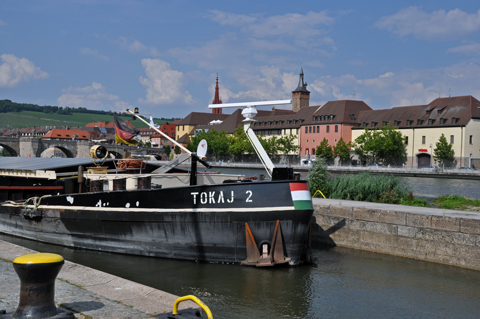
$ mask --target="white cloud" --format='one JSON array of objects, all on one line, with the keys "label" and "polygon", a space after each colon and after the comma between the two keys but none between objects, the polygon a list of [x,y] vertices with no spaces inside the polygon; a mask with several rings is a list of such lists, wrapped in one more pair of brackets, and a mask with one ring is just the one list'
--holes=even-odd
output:
[{"label": "white cloud", "polygon": [[6,23],[1,20],[0,21],[0,26],[3,26],[8,24]]},{"label": "white cloud", "polygon": [[39,79],[46,79],[49,75],[38,67],[35,66],[33,62],[25,58],[19,58],[13,55],[9,54],[4,54],[0,56],[3,62],[0,66],[0,87],[13,87],[22,82]]},{"label": "white cloud", "polygon": [[440,10],[429,13],[422,11],[420,7],[413,6],[401,10],[392,15],[383,17],[375,24],[376,27],[388,30],[403,37],[404,36],[412,35],[420,39],[431,40],[448,40],[463,36],[480,30],[480,9],[476,13],[470,14],[459,9],[449,10],[451,11]]},{"label": "white cloud", "polygon": [[469,55],[473,55],[475,56],[480,55],[480,43],[470,43],[472,44],[467,44],[452,48],[448,49],[447,52],[452,53],[460,53]]},{"label": "white cloud", "polygon": [[106,56],[99,53],[97,52],[99,51],[87,48],[81,48],[80,51],[81,54],[89,56],[92,56],[98,59],[106,61],[109,61],[109,57]]},{"label": "white cloud", "polygon": [[319,35],[324,32],[316,27],[320,25],[328,26],[334,24],[334,18],[328,16],[326,12],[309,12],[304,15],[296,13],[288,13],[284,15],[265,17],[258,15],[253,15],[249,16],[225,12],[215,10],[210,12],[210,19],[223,25],[228,25],[240,28],[243,32],[255,37],[281,36],[285,35],[306,38]]},{"label": "white cloud", "polygon": [[137,54],[141,53],[150,55],[151,56],[156,57],[160,56],[160,54],[157,49],[153,46],[149,47],[145,45],[141,42],[137,40],[124,37],[120,36],[119,39],[115,40],[109,39],[105,37],[110,43],[116,45],[122,49],[127,51],[132,54]]},{"label": "white cloud", "polygon": [[184,88],[185,84],[185,81],[183,73],[175,70],[172,70],[170,64],[160,59],[142,59],[142,64],[145,70],[146,77],[141,76],[139,80],[142,85],[146,88],[147,94],[146,99],[137,100],[141,103],[157,105],[161,104],[182,103],[191,104],[194,102],[192,97],[188,91]]},{"label": "white cloud", "polygon": [[84,107],[90,109],[94,109],[103,110],[107,109],[117,111],[124,111],[131,106],[126,102],[121,101],[117,95],[109,94],[106,92],[106,88],[99,83],[93,81],[91,86],[83,87],[73,87],[63,90],[63,94],[56,100],[60,106],[79,107]]}]

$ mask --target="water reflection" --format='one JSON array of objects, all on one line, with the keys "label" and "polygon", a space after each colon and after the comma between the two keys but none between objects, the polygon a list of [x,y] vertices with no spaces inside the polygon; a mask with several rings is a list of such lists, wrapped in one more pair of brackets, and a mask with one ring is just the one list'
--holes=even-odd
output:
[{"label": "water reflection", "polygon": [[8,241],[37,250],[59,253],[69,260],[178,295],[194,294],[208,305],[216,318],[410,318],[414,317],[431,318],[477,318],[480,311],[480,297],[477,292],[480,285],[480,272],[454,267],[341,248],[328,250],[314,249],[315,265],[292,268],[271,268],[263,269],[234,265],[206,264],[69,249],[1,235],[0,239]]}]

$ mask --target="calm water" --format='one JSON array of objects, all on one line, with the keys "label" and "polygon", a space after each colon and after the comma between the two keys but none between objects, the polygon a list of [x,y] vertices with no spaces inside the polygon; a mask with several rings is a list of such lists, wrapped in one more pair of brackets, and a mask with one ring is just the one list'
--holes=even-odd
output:
[{"label": "calm water", "polygon": [[73,250],[0,235],[0,239],[8,241],[37,250],[59,253],[69,260],[178,295],[194,294],[209,306],[216,318],[478,318],[480,313],[480,272],[448,266],[341,248],[326,250],[314,250],[315,263],[294,268],[274,268],[262,269],[235,265],[205,264],[78,250]]}]

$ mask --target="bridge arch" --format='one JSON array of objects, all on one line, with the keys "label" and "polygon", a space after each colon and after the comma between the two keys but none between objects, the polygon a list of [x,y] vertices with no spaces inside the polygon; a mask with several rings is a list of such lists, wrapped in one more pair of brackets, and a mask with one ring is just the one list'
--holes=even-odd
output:
[{"label": "bridge arch", "polygon": [[74,158],[75,156],[70,150],[64,147],[60,146],[50,146],[50,147],[44,150],[40,155],[40,157],[65,157],[61,155],[64,155],[68,158]]},{"label": "bridge arch", "polygon": [[5,150],[9,153],[11,157],[17,157],[18,155],[17,151],[8,145],[0,143],[0,145],[3,149],[1,151]]}]

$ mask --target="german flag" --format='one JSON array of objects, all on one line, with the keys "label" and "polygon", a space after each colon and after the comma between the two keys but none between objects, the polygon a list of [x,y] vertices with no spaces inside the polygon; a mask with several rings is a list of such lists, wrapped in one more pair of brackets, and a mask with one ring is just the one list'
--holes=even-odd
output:
[{"label": "german flag", "polygon": [[119,118],[115,115],[114,116],[115,132],[116,142],[117,144],[122,143],[128,145],[134,145],[134,146],[138,144],[138,142],[135,138],[140,132],[136,129],[135,128],[128,125],[127,122]]}]

